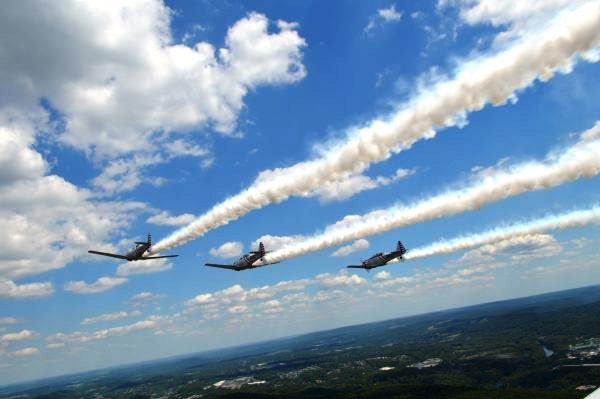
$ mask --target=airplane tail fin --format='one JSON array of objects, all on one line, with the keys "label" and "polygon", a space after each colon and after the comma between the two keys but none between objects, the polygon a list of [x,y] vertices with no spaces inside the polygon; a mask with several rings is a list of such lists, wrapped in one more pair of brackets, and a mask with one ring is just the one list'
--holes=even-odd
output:
[{"label": "airplane tail fin", "polygon": [[135,244],[148,244],[148,249],[150,249],[152,245],[152,240],[151,235],[152,234],[148,233],[147,240],[146,242],[135,242]]},{"label": "airplane tail fin", "polygon": [[260,258],[262,258],[264,257],[266,253],[264,245],[261,241],[259,244],[259,252]]},{"label": "airplane tail fin", "polygon": [[405,254],[407,251],[405,247],[404,246],[401,241],[398,241],[396,251],[401,252],[401,255]]}]

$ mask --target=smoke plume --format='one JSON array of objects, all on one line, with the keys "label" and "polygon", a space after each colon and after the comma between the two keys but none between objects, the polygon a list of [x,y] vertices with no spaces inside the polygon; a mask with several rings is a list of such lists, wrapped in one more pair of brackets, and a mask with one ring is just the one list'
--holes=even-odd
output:
[{"label": "smoke plume", "polygon": [[[410,148],[416,141],[435,137],[436,129],[460,123],[468,112],[480,110],[487,104],[501,105],[515,96],[515,92],[532,84],[536,79],[549,80],[556,71],[568,72],[579,55],[585,57],[600,44],[600,2],[591,1],[578,7],[569,8],[561,12],[542,29],[531,33],[502,50],[486,57],[478,57],[462,64],[453,77],[425,89],[387,118],[376,119],[364,126],[352,129],[345,141],[322,151],[321,157],[284,168],[262,171],[250,187],[218,204],[194,221],[156,244],[152,251],[158,252],[181,244],[264,206],[282,201],[293,195],[306,195],[328,182],[343,180],[353,174],[362,172],[372,163],[387,159],[393,153]],[[588,60],[598,61],[590,56]]]},{"label": "smoke plume", "polygon": [[469,184],[462,188],[448,191],[408,205],[396,205],[384,210],[376,210],[361,216],[351,215],[326,228],[324,232],[286,246],[265,256],[265,262],[275,262],[317,251],[351,241],[421,222],[477,209],[487,204],[529,191],[545,189],[585,177],[591,177],[600,173],[600,121],[595,126],[581,134],[579,141],[561,152],[551,152],[544,161],[530,161],[481,173]]},{"label": "smoke plume", "polygon": [[556,215],[551,215],[543,218],[522,223],[504,226],[496,228],[480,233],[439,241],[423,247],[413,249],[403,257],[412,260],[435,255],[446,254],[462,250],[469,249],[510,239],[544,232],[551,230],[571,228],[582,226],[593,223],[600,223],[600,206],[595,206],[589,209],[578,210]]}]

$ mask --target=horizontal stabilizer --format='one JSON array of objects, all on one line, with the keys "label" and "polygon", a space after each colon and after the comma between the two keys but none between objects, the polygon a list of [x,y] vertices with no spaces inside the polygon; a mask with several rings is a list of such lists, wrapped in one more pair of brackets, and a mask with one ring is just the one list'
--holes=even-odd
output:
[{"label": "horizontal stabilizer", "polygon": [[110,257],[121,259],[126,259],[128,258],[122,255],[109,253],[90,250],[89,249],[88,253],[100,255]]},{"label": "horizontal stabilizer", "polygon": [[265,266],[272,265],[280,263],[281,262],[273,262],[269,263],[264,263],[257,265],[254,266],[256,267],[261,267]]},{"label": "horizontal stabilizer", "polygon": [[141,257],[140,260],[151,259],[168,258],[178,257],[180,255],[166,255],[162,256],[157,256]]},{"label": "horizontal stabilizer", "polygon": [[356,268],[367,269],[363,266],[359,265],[350,265],[346,267],[349,268]]}]

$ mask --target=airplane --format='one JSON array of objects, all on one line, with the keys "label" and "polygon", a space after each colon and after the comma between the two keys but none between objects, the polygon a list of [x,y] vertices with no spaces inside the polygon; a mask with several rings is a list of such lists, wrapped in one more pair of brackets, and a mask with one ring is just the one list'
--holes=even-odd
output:
[{"label": "airplane", "polygon": [[351,268],[361,268],[367,270],[367,271],[374,268],[383,266],[387,264],[391,261],[398,258],[403,261],[403,256],[407,251],[403,244],[398,240],[396,250],[388,253],[378,253],[367,259],[363,261],[361,265],[350,265],[346,267]]},{"label": "airplane", "polygon": [[145,253],[150,251],[152,245],[151,238],[151,234],[148,234],[147,242],[135,242],[135,247],[124,255],[119,254],[115,254],[90,250],[89,249],[88,253],[121,259],[129,261],[146,260],[164,258],[170,258],[179,256],[177,255],[151,256],[144,256]]},{"label": "airplane", "polygon": [[255,262],[263,259],[267,252],[262,242],[260,242],[258,251],[252,251],[249,253],[244,255],[232,264],[227,265],[223,264],[205,263],[205,266],[228,269],[238,271],[260,267],[275,264],[280,262],[266,263],[262,263],[255,266]]}]

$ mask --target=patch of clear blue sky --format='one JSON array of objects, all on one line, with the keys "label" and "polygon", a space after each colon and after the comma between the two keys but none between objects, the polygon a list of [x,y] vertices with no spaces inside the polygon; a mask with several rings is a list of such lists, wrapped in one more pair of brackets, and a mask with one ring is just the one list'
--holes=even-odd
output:
[{"label": "patch of clear blue sky", "polygon": [[[44,300],[3,301],[3,314],[26,318],[25,326],[44,334],[77,330],[83,317],[121,310],[129,297],[144,290],[166,294],[160,308],[145,313],[173,312],[192,296],[238,284],[247,288],[339,270],[342,266],[377,251],[391,249],[398,238],[410,248],[444,237],[481,230],[499,223],[599,202],[598,178],[572,183],[554,189],[525,194],[473,211],[368,238],[372,247],[344,258],[331,258],[329,250],[286,261],[280,265],[239,273],[203,268],[209,249],[228,241],[242,241],[245,246],[262,235],[310,234],[342,217],[426,196],[464,179],[474,165],[490,166],[506,156],[516,161],[544,156],[550,150],[570,141],[568,134],[589,128],[600,115],[600,104],[595,99],[600,91],[599,64],[579,64],[571,74],[558,76],[545,84],[538,83],[519,94],[518,103],[488,108],[469,115],[467,127],[443,129],[434,140],[421,141],[411,149],[370,168],[368,175],[390,175],[398,168],[417,168],[417,174],[388,187],[362,193],[346,201],[322,204],[316,199],[296,198],[255,211],[172,251],[180,254],[171,271],[131,277],[128,283],[98,295],[76,295],[62,291],[62,285],[69,280],[93,281],[99,277],[114,274],[120,262],[109,260],[91,263],[74,262],[62,269],[19,281],[52,280],[58,292]],[[177,214],[185,212],[201,214],[215,204],[249,185],[261,170],[292,164],[310,157],[313,144],[344,135],[345,128],[392,110],[391,105],[407,97],[406,85],[410,86],[434,65],[447,72],[456,57],[467,57],[480,36],[491,38],[492,29],[460,26],[455,41],[450,37],[433,42],[422,27],[426,24],[436,29],[453,29],[453,16],[436,14],[433,2],[347,1],[283,2],[172,2],[168,3],[174,11],[172,30],[176,41],[198,23],[205,29],[195,31],[194,39],[222,47],[227,28],[251,11],[263,13],[271,20],[282,19],[300,24],[299,34],[307,40],[303,61],[308,75],[294,86],[258,87],[245,98],[245,108],[239,119],[239,130],[245,134],[241,139],[221,136],[205,129],[187,137],[212,149],[216,163],[209,169],[200,168],[198,159],[184,158],[148,169],[155,175],[169,179],[163,187],[141,186],[131,192],[121,194],[119,198],[144,201],[150,205]],[[44,150],[54,172],[83,187],[98,172],[82,153],[47,142]],[[569,287],[574,281],[549,277],[538,285],[527,283],[510,284],[510,275],[492,290],[498,298]],[[400,22],[377,27],[367,35],[363,30],[377,9],[395,4],[404,14]],[[470,291],[450,299],[442,297],[428,303],[431,309],[451,303],[474,303],[490,298],[490,291]],[[148,230],[158,239],[170,233],[174,228],[146,225],[144,215],[125,231],[126,236],[144,236]],[[165,339],[143,332],[139,335],[154,347],[165,346],[164,352],[153,352],[150,357],[185,351],[187,341],[165,345]],[[397,276],[422,267],[440,267],[448,257],[439,257],[388,268]],[[126,361],[117,348],[79,365],[83,368]],[[377,314],[356,311],[338,322],[363,321],[391,315],[388,309]],[[584,234],[598,237],[598,230],[590,227]],[[578,232],[564,232],[559,237],[578,237]],[[306,330],[330,325],[317,323],[305,326]],[[409,15],[418,10],[425,14],[416,20]],[[132,338],[124,337],[114,340],[126,344]]]}]

